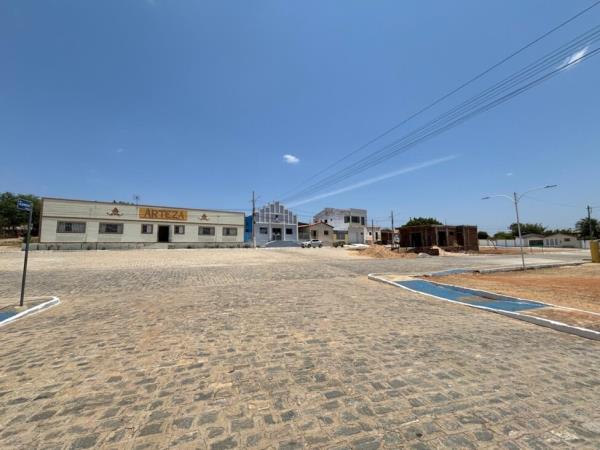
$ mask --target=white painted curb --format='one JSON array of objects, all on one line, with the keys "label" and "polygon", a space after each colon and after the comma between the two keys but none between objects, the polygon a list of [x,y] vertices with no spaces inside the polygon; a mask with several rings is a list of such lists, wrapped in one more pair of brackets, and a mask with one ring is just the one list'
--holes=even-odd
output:
[{"label": "white painted curb", "polygon": [[[505,311],[495,309],[444,298],[435,295],[414,290],[395,282],[382,278],[376,274],[369,274],[368,278],[372,280],[381,282],[405,289],[411,292],[444,301],[487,311],[513,318],[519,320],[567,333],[594,340],[600,340],[600,332],[580,327],[570,325],[560,322],[533,316],[525,315],[517,312]],[[563,309],[572,309],[577,310],[573,308],[559,307],[550,304],[546,304],[550,307],[555,307]],[[445,285],[441,283],[431,282],[442,286],[448,286],[452,287],[452,285]],[[538,303],[546,303],[535,300],[529,300]],[[513,297],[518,300],[529,301],[527,300]]]},{"label": "white painted curb", "polygon": [[60,303],[60,299],[56,296],[52,296],[51,299],[43,303],[41,303],[31,308],[27,309],[23,311],[0,322],[0,327],[4,326],[17,320],[25,316],[34,314],[39,312],[43,310],[56,305]]}]

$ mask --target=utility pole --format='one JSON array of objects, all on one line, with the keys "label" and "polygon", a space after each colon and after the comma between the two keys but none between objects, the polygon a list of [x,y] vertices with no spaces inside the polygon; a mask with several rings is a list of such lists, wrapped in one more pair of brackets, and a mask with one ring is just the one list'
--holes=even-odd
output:
[{"label": "utility pole", "polygon": [[394,222],[394,218],[393,211],[391,211],[391,218],[392,236],[392,242],[391,247],[393,250],[395,243],[395,233]]},{"label": "utility pole", "polygon": [[253,190],[252,195],[252,243],[254,250],[256,247],[256,215],[255,204],[256,200],[255,197],[255,193]]},{"label": "utility pole", "polygon": [[592,207],[588,205],[587,208],[588,219],[589,233],[589,237],[590,243],[593,238],[593,230],[591,218],[591,213]]},{"label": "utility pole", "polygon": [[520,247],[520,251],[522,262],[522,268],[524,271],[526,267],[525,264],[524,253],[522,236],[521,229],[519,213],[518,206],[519,199],[518,194],[514,191],[513,195],[516,214],[517,225]]},{"label": "utility pole", "polygon": [[519,194],[515,192],[511,195],[505,194],[501,194],[489,195],[481,199],[484,200],[488,200],[495,197],[502,197],[506,198],[514,203],[516,215],[518,235],[519,237],[520,251],[522,263],[522,270],[526,269],[524,254],[523,243],[520,220],[518,205],[520,200],[527,194],[534,191],[545,189],[554,188],[558,185],[547,185],[537,188],[531,189],[523,193]]},{"label": "utility pole", "polygon": [[375,239],[374,224],[374,220],[372,219],[371,233],[372,237],[372,244],[375,244]]}]

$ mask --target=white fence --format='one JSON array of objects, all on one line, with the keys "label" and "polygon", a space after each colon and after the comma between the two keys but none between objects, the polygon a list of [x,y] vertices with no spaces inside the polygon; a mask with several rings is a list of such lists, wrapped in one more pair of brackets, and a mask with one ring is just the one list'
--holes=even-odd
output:
[{"label": "white fence", "polygon": [[[517,247],[519,244],[518,240],[512,239],[500,239],[496,240],[486,239],[479,239],[479,247]],[[571,248],[590,249],[590,240],[577,240]],[[544,248],[570,248],[568,247],[558,246],[556,247],[545,245],[544,244]],[[523,246],[528,247],[527,242],[525,242]]]}]

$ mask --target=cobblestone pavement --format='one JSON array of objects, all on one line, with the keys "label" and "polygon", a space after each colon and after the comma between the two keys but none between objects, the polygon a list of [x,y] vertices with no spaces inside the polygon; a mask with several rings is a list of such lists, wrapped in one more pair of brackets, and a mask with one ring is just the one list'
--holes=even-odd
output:
[{"label": "cobblestone pavement", "polygon": [[[344,449],[411,448],[599,448],[600,440],[600,344],[495,315],[437,301],[365,279],[368,272],[421,272],[456,267],[492,266],[511,262],[504,256],[436,258],[376,261],[353,256],[340,249],[277,250],[191,250],[108,252],[35,252],[30,259],[30,295],[58,295],[62,305],[0,329],[0,448],[79,449],[97,447],[121,449],[171,448]],[[21,253],[0,253],[0,299],[18,296]],[[541,258],[571,259],[575,257],[547,255]]]}]

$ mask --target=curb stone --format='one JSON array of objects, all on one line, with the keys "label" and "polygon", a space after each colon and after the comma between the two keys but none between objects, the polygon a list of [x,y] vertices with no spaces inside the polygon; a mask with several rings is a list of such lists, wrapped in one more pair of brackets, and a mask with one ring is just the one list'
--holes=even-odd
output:
[{"label": "curb stone", "polygon": [[[502,315],[533,324],[548,328],[565,333],[571,334],[593,340],[600,341],[600,332],[581,327],[577,327],[553,320],[522,314],[517,312],[505,311],[500,310],[444,298],[427,293],[414,290],[395,282],[381,277],[377,274],[369,274],[368,277],[371,280],[385,283],[393,286],[402,288],[411,292],[444,301],[491,312]],[[517,300],[525,301],[535,301],[533,300],[529,300],[513,297]],[[535,300],[536,302],[546,304],[550,307],[556,306]],[[443,283],[433,283],[443,285]]]},{"label": "curb stone", "polygon": [[4,320],[0,322],[0,327],[7,325],[24,317],[30,315],[37,313],[43,310],[56,305],[60,303],[60,299],[56,296],[52,296],[50,300],[39,304],[33,307],[27,309]]}]

